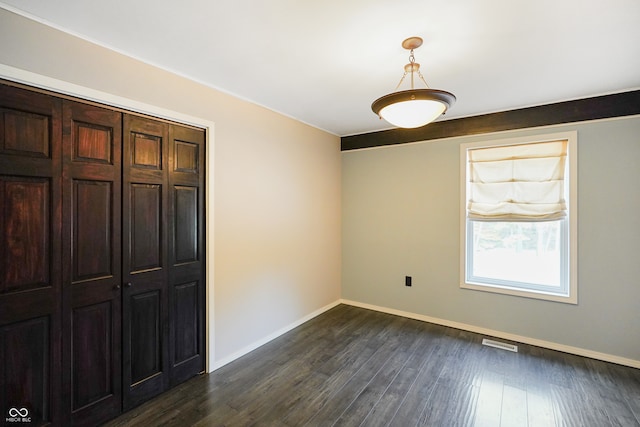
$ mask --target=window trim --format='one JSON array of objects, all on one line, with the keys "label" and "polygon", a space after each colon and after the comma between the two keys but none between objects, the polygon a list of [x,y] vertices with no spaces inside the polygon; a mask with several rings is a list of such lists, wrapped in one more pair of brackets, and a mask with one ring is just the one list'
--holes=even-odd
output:
[{"label": "window trim", "polygon": [[[578,222],[577,207],[577,131],[520,137],[487,141],[477,141],[460,144],[460,248],[460,288],[479,291],[559,302],[573,304],[578,304],[577,251],[577,226]],[[493,284],[485,284],[467,281],[466,268],[468,252],[467,217],[466,213],[467,203],[467,175],[468,171],[467,156],[467,151],[474,148],[489,147],[534,143],[564,139],[568,141],[567,152],[566,179],[568,183],[567,211],[568,215],[566,231],[568,232],[568,266],[569,270],[568,289],[568,296],[537,290],[529,290]]]}]

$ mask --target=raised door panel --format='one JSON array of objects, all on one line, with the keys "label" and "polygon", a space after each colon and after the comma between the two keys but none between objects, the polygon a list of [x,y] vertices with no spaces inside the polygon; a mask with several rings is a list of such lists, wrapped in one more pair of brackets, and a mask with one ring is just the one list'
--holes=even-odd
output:
[{"label": "raised door panel", "polygon": [[199,229],[198,217],[199,203],[198,187],[176,186],[173,188],[174,194],[174,234],[175,238],[174,242],[175,264],[181,264],[198,261]]},{"label": "raised door panel", "polygon": [[51,260],[50,253],[50,237],[51,215],[50,211],[51,197],[50,179],[37,178],[33,179],[0,176],[0,230],[4,244],[0,249],[0,293],[14,292],[49,286],[49,276]]},{"label": "raised door panel", "polygon": [[139,168],[155,170],[163,170],[162,164],[163,140],[163,136],[161,135],[139,132],[130,132],[131,150],[131,166],[135,168]]},{"label": "raised door panel", "polygon": [[136,326],[132,328],[131,365],[131,379],[133,383],[139,383],[162,373],[162,339],[161,335],[162,331],[161,306],[161,295],[160,291],[153,291],[134,295],[131,299],[130,309],[132,314],[132,324]]},{"label": "raised door panel", "polygon": [[22,156],[41,158],[49,158],[51,151],[50,134],[50,116],[4,108],[1,109],[2,117],[0,124],[2,132],[0,132],[0,152]]},{"label": "raised door panel", "polygon": [[174,161],[173,163],[174,167],[173,171],[191,174],[198,175],[200,170],[200,160],[201,144],[187,141],[178,140],[174,140]]},{"label": "raised door panel", "polygon": [[171,385],[177,384],[203,371],[205,360],[204,336],[205,298],[204,275],[204,167],[203,163],[204,155],[205,132],[201,129],[196,129],[185,126],[172,125],[170,131],[171,143],[169,163],[171,167],[169,178],[171,207],[170,213],[172,230],[169,246],[170,258],[170,288],[171,314],[170,323]]},{"label": "raised door panel", "polygon": [[96,304],[83,306],[73,310],[73,334],[71,338],[73,343],[72,355],[73,411],[77,411],[102,399],[107,398],[114,394],[112,378],[113,363],[111,359],[114,352],[113,346],[119,344],[113,342],[113,305],[109,300]]},{"label": "raised door panel", "polygon": [[167,163],[168,125],[162,122],[129,115],[124,115],[123,168],[123,281],[127,284],[123,289],[123,404],[125,409],[129,409],[155,396],[168,388],[169,355],[168,350],[168,278],[167,243],[169,232],[168,176]]},{"label": "raised door panel", "polygon": [[134,274],[154,269],[159,269],[163,267],[162,262],[163,258],[161,241],[163,236],[162,210],[162,185],[153,184],[130,183],[129,190],[130,209],[128,217],[131,226],[130,245],[130,258],[129,273]]},{"label": "raised door panel", "polygon": [[198,313],[199,297],[199,282],[188,282],[190,283],[181,284],[174,286],[172,322],[175,326],[176,332],[173,358],[174,362],[174,366],[178,366],[186,362],[199,355],[201,351],[199,338],[200,334],[200,325]]},{"label": "raised door panel", "polygon": [[73,180],[74,215],[73,236],[73,263],[72,282],[79,282],[113,275],[112,231],[113,227],[113,208],[112,204],[113,190],[113,183],[101,181]]},{"label": "raised door panel", "polygon": [[0,416],[4,417],[10,413],[24,415],[36,424],[60,423],[61,316],[60,303],[62,282],[61,273],[61,159],[62,111],[60,99],[7,85],[0,84]]},{"label": "raised door panel", "polygon": [[63,188],[64,211],[63,236],[63,328],[64,332],[63,359],[64,365],[63,388],[64,392],[63,409],[66,425],[94,425],[108,420],[121,412],[121,232],[121,114],[104,108],[68,101],[63,103],[64,125],[63,169],[64,173]]},{"label": "raised door panel", "polygon": [[50,356],[50,322],[48,316],[28,320],[5,326],[0,328],[0,356],[0,372],[3,378],[2,387],[0,391],[0,401],[3,407],[3,419],[7,414],[11,418],[19,418],[16,422],[22,422],[22,418],[30,418],[33,425],[39,425],[49,421],[50,406],[55,403],[51,401],[49,378],[52,370]]},{"label": "raised door panel", "polygon": [[[98,125],[95,123],[88,123],[80,121],[74,121],[72,125],[73,127],[73,137],[72,141],[73,145],[73,153],[72,154],[74,162],[84,162],[108,164],[119,163],[121,159],[113,159],[114,151],[119,153],[119,147],[113,147],[116,139],[113,126]],[[117,138],[118,142],[121,139]]]}]

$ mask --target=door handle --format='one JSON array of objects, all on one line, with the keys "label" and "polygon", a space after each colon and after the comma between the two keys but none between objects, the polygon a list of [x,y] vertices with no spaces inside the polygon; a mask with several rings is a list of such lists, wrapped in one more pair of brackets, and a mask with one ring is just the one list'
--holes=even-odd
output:
[{"label": "door handle", "polygon": [[121,288],[120,284],[116,284],[114,287],[115,290],[119,290]]},{"label": "door handle", "polygon": [[131,287],[132,285],[132,283],[130,282],[128,282],[124,285],[127,287]]}]

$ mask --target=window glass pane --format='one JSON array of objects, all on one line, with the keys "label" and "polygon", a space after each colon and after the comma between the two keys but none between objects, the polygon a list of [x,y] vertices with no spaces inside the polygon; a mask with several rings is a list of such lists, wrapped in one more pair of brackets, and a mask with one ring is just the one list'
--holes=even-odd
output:
[{"label": "window glass pane", "polygon": [[562,230],[561,221],[529,222],[493,222],[471,221],[473,241],[471,247],[472,270],[469,272],[472,277],[493,279],[493,283],[508,282],[516,282],[560,289],[562,288],[561,249]]}]

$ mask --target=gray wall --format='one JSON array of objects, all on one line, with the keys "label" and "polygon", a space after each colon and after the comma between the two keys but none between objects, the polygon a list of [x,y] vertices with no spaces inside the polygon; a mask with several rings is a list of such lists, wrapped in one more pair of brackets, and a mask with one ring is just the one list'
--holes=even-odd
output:
[{"label": "gray wall", "polygon": [[[628,118],[423,142],[389,147],[342,152],[343,259],[342,294],[345,299],[448,321],[460,323],[633,360],[640,360],[640,117]],[[459,221],[459,147],[461,143],[567,131],[578,130],[578,305],[574,305],[463,289],[459,287],[460,226]],[[404,286],[405,275],[413,276],[413,287]]]}]

